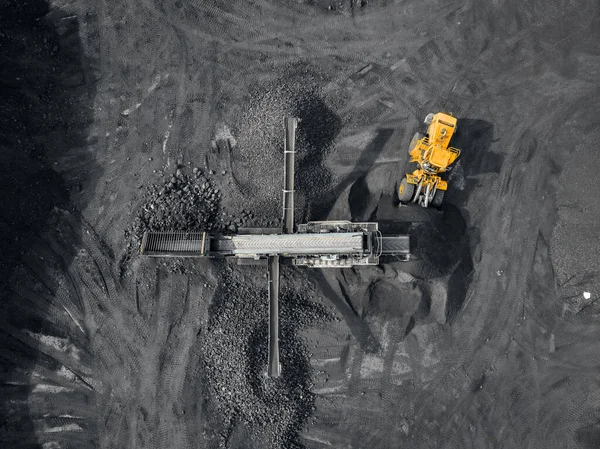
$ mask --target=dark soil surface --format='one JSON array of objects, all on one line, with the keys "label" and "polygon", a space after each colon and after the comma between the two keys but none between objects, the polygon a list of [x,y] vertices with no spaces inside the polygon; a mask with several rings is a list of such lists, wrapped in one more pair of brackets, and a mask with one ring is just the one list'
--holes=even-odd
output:
[{"label": "dark soil surface", "polygon": [[[408,2],[396,0],[249,1],[0,0],[0,447],[13,448],[417,448],[599,448],[600,198],[594,186],[599,168],[597,104],[600,93],[600,6],[597,1]],[[298,116],[296,221],[322,219],[377,220],[384,232],[410,232],[414,258],[408,263],[389,258],[376,267],[320,271],[283,267],[280,309],[282,377],[276,380],[265,377],[268,303],[265,268],[220,260],[168,261],[139,258],[136,249],[143,230],[211,230],[233,233],[244,227],[280,227],[283,174],[283,118],[287,114]],[[428,112],[449,111],[459,118],[459,132],[452,144],[462,150],[441,211],[394,206],[394,188],[405,170],[408,142]]]}]

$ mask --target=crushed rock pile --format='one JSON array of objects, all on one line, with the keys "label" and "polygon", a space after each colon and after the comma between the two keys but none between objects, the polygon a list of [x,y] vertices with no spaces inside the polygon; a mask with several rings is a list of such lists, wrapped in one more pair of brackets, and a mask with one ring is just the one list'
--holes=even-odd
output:
[{"label": "crushed rock pile", "polygon": [[205,380],[215,408],[223,418],[221,437],[224,445],[231,435],[243,429],[244,437],[256,442],[260,434],[260,443],[270,447],[299,448],[298,433],[306,424],[314,409],[314,396],[311,392],[312,384],[308,349],[298,334],[299,330],[334,320],[333,315],[323,306],[310,300],[308,296],[292,290],[282,290],[280,306],[280,357],[282,372],[279,378],[271,379],[266,376],[268,351],[268,301],[266,289],[260,290],[241,280],[223,277],[222,288],[217,293],[209,311],[209,323],[203,342]]}]

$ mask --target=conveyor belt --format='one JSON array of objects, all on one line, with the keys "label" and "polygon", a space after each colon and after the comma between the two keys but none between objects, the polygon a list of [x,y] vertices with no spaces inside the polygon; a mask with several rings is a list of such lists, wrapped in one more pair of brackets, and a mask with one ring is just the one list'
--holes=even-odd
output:
[{"label": "conveyor belt", "polygon": [[378,233],[348,232],[281,234],[252,234],[228,236],[212,236],[199,232],[146,232],[141,247],[141,253],[148,256],[195,257],[218,257],[223,256],[256,257],[275,255],[297,257],[310,256],[314,257],[325,256],[351,257],[348,261],[363,257],[376,257],[368,263],[378,263],[378,255],[410,255],[409,235],[382,236]]},{"label": "conveyor belt", "polygon": [[363,254],[364,248],[363,233],[326,233],[322,234],[296,234],[274,235],[237,235],[229,237],[216,238],[211,241],[210,253],[222,255],[299,255],[308,254],[312,255],[327,254]]},{"label": "conveyor belt", "polygon": [[396,236],[382,236],[381,239],[382,244],[382,248],[381,255],[410,255],[410,239],[408,235],[398,235]]}]

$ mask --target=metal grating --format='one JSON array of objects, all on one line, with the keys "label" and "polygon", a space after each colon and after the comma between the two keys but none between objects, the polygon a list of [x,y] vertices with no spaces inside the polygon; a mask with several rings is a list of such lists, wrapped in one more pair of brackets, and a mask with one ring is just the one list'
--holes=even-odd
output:
[{"label": "metal grating", "polygon": [[207,244],[205,232],[145,232],[140,250],[141,254],[149,256],[195,257],[202,257],[206,254],[204,250]]},{"label": "metal grating", "polygon": [[408,235],[400,235],[396,236],[384,236],[380,237],[381,241],[381,255],[406,255],[410,254],[410,239]]}]

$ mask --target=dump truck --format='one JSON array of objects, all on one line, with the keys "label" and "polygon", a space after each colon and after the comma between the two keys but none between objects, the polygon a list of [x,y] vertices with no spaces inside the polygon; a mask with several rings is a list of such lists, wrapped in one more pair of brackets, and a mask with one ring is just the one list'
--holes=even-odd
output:
[{"label": "dump truck", "polygon": [[398,187],[398,198],[400,204],[417,203],[424,207],[441,207],[448,184],[446,180],[442,179],[442,174],[451,170],[453,164],[460,155],[460,150],[450,146],[450,142],[457,129],[457,119],[450,113],[439,112],[427,115],[424,122],[429,126],[426,135],[417,132],[413,137],[409,146],[409,164],[416,165],[416,169],[405,176]]}]

